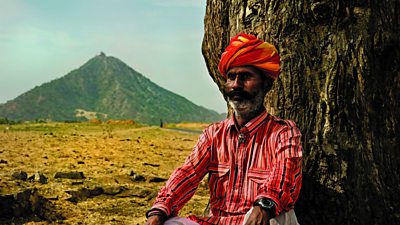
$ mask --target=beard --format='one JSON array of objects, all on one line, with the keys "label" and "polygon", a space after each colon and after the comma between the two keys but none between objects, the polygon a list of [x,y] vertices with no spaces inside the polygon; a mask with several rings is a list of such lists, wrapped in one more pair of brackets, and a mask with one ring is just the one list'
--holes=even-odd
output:
[{"label": "beard", "polygon": [[261,91],[256,92],[256,94],[252,94],[242,90],[235,90],[228,93],[227,92],[228,102],[233,109],[236,115],[240,116],[245,118],[252,117],[260,111],[264,106],[263,107],[265,92]]}]

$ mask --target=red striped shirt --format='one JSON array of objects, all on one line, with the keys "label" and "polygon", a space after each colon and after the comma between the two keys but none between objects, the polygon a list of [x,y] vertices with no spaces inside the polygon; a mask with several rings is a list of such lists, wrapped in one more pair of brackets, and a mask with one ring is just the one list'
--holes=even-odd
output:
[{"label": "red striped shirt", "polygon": [[175,170],[166,184],[160,191],[152,208],[162,209],[168,216],[175,216],[188,200],[194,195],[199,183],[207,173],[210,173],[209,184],[211,217],[189,217],[202,224],[241,224],[244,218],[244,214],[251,208],[255,200],[261,197],[271,198],[276,204],[276,215],[293,208],[300,192],[302,177],[301,165],[302,159],[301,134],[295,123],[289,120],[283,120],[264,112],[237,130],[233,117],[211,125],[204,131],[195,147],[182,166]]}]

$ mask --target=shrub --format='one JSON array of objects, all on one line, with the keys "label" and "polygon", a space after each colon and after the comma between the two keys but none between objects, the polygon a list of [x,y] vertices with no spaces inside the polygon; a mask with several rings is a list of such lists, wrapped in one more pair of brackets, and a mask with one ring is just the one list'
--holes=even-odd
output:
[{"label": "shrub", "polygon": [[17,124],[21,123],[21,121],[17,121],[11,120],[7,118],[4,118],[0,117],[0,124],[7,124],[11,125],[13,124]]}]

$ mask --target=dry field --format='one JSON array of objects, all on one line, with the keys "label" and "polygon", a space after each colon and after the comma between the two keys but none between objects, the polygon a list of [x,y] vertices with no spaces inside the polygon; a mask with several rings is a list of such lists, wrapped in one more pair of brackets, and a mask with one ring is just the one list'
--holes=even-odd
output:
[{"label": "dry field", "polygon": [[[177,131],[155,127],[141,127],[133,125],[76,123],[43,123],[36,124],[0,125],[0,224],[144,224],[145,220],[144,213],[151,205],[157,192],[174,169],[182,163],[196,142],[199,134]],[[208,201],[208,192],[206,186],[206,182],[202,182],[196,194],[188,204],[181,210],[180,215],[185,216],[191,214],[202,214]],[[204,127],[204,125],[191,124],[190,127]]]}]

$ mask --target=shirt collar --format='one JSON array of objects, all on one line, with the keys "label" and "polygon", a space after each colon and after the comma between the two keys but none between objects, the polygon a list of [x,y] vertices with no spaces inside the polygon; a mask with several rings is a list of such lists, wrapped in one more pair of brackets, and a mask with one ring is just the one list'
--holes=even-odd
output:
[{"label": "shirt collar", "polygon": [[[252,119],[243,126],[240,130],[240,131],[244,131],[251,132],[256,128],[257,128],[259,124],[263,122],[268,116],[269,115],[265,110],[257,116]],[[232,115],[230,119],[228,121],[227,127],[228,129],[236,126],[235,118],[234,117],[234,113],[232,113]]]}]

